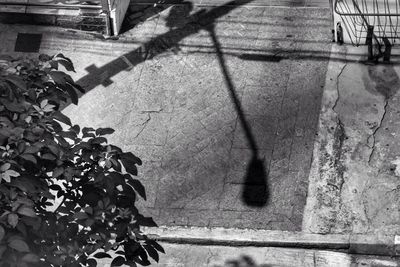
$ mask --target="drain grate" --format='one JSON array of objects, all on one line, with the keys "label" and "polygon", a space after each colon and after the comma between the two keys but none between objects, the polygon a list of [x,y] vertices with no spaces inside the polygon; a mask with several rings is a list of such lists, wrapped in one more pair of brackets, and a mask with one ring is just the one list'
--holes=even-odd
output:
[{"label": "drain grate", "polygon": [[17,52],[35,53],[39,52],[40,47],[42,39],[42,34],[21,33],[18,33],[17,39],[15,45],[15,47],[14,51]]}]

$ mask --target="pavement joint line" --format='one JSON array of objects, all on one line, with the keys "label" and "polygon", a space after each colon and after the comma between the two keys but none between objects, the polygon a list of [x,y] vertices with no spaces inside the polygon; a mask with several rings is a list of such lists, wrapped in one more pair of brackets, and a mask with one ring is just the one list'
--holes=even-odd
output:
[{"label": "pavement joint line", "polygon": [[[283,6],[265,5],[225,5],[228,6],[237,6],[240,8],[262,8],[260,7],[269,8],[273,8],[292,9],[316,9],[321,10],[326,9],[330,9],[330,7],[325,7],[313,6],[307,7],[309,6]],[[220,7],[217,5],[201,4],[197,4],[195,6],[215,7]]]},{"label": "pavement joint line", "polygon": [[[197,6],[212,7],[229,6],[237,6],[240,8],[250,8],[254,7],[255,8],[266,7],[271,8],[269,7],[277,8],[294,9],[292,8],[299,9],[330,9],[330,7],[328,6],[300,6],[280,5],[258,5],[254,4],[254,5],[250,4],[246,5],[234,4],[230,4],[224,5],[223,3],[220,5],[204,3],[195,3],[192,5]],[[145,6],[154,5],[154,3],[135,3],[130,6]],[[162,4],[157,4],[160,6],[165,5],[169,6],[173,6],[188,5],[186,4],[178,3],[172,4],[174,3],[166,4],[168,3],[164,3]]]},{"label": "pavement joint line", "polygon": [[161,226],[159,227],[144,227],[143,232],[151,239],[167,243],[209,245],[218,245],[236,247],[250,246],[253,247],[274,247],[297,248],[311,249],[334,250],[343,250],[352,254],[391,256],[400,257],[400,235],[360,234],[324,234],[301,232],[294,232],[270,230],[261,230],[230,228],[214,227],[216,228],[198,227],[170,226]]}]

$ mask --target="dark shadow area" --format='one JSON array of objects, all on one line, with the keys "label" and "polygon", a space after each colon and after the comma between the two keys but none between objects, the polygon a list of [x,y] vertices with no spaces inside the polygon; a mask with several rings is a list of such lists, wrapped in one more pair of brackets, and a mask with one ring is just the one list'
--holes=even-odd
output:
[{"label": "dark shadow area", "polygon": [[[232,100],[237,111],[240,123],[243,128],[253,154],[248,164],[247,171],[244,181],[244,187],[242,193],[242,199],[246,205],[250,206],[261,207],[266,205],[268,197],[267,180],[267,171],[262,161],[258,157],[258,150],[252,133],[250,127],[246,121],[239,99],[237,95],[226,66],[221,47],[214,30],[214,24],[216,19],[227,14],[239,6],[232,4],[236,1],[232,1],[224,5],[216,7],[208,11],[204,10],[200,10],[186,19],[188,22],[181,27],[177,27],[180,23],[176,22],[173,16],[167,17],[167,24],[171,30],[164,34],[158,36],[138,49],[124,55],[99,68],[93,65],[86,68],[89,74],[78,80],[79,84],[88,91],[100,84],[104,86],[109,86],[112,82],[111,77],[126,69],[131,68],[172,48],[177,47],[179,42],[189,35],[197,33],[200,29],[205,29],[210,32],[215,48],[221,69],[223,73],[227,87],[230,93]],[[181,15],[188,15],[192,9],[191,3],[185,1],[186,7]],[[242,5],[252,1],[248,0],[241,3]],[[178,13],[178,9],[170,11]],[[127,60],[130,64],[128,66]]]},{"label": "dark shadow area", "polygon": [[250,161],[248,164],[242,191],[242,200],[246,205],[256,207],[261,207],[267,204],[268,198],[267,176],[267,172],[265,167],[263,161],[259,159],[257,146],[250,126],[245,117],[241,103],[238,97],[233,83],[226,65],[221,47],[215,32],[214,26],[212,25],[207,28],[212,38],[216,53],[225,81],[225,83],[228,89],[239,118],[240,123],[245,133],[248,142],[252,151],[252,156]]},{"label": "dark shadow area", "polygon": [[[127,53],[100,67],[99,68],[93,65],[87,67],[88,74],[77,81],[88,92],[100,84],[106,86],[110,85],[112,82],[111,78],[122,71],[133,67],[143,62],[147,59],[150,59],[167,51],[172,48],[176,47],[180,41],[189,36],[196,33],[214,23],[218,18],[227,14],[239,6],[231,4],[235,1],[219,6],[207,11],[202,9],[192,15],[185,20],[190,21],[183,26],[178,28],[174,28],[169,31],[154,38],[137,49]],[[245,4],[252,1],[248,0],[242,3]]]},{"label": "dark shadow area", "polygon": [[39,51],[42,40],[42,34],[41,34],[40,34],[18,33],[14,51],[17,52],[36,53]]},{"label": "dark shadow area", "polygon": [[279,62],[283,59],[284,59],[284,57],[276,55],[272,55],[254,54],[243,54],[238,56],[239,58],[244,60],[259,61]]},{"label": "dark shadow area", "polygon": [[248,164],[242,194],[242,199],[247,205],[257,207],[261,207],[268,203],[268,193],[267,178],[268,174],[263,161],[258,158],[254,155]]},{"label": "dark shadow area", "polygon": [[145,1],[142,3],[139,1],[132,0],[130,6],[129,6],[124,19],[121,27],[120,34],[124,34],[130,30],[138,24],[143,22],[155,15],[172,6],[180,5],[190,3],[191,6],[192,4],[191,2],[187,2],[183,0],[153,0]]},{"label": "dark shadow area", "polygon": [[[272,197],[270,190],[275,187],[272,180],[268,176],[272,177],[269,168],[265,166],[261,155],[262,151],[258,149],[250,124],[246,119],[241,104],[225,62],[224,56],[233,55],[247,60],[256,61],[278,62],[284,59],[310,59],[314,57],[328,61],[330,53],[321,51],[316,53],[308,50],[285,51],[281,53],[275,49],[265,52],[261,50],[254,55],[243,49],[234,50],[234,54],[223,48],[214,31],[214,26],[219,18],[228,14],[237,7],[233,2],[207,10],[203,9],[193,13],[183,20],[177,21],[167,17],[167,22],[170,29],[166,32],[156,36],[136,49],[126,53],[102,66],[91,65],[87,68],[88,74],[77,81],[88,91],[101,84],[105,86],[110,85],[114,76],[123,71],[128,70],[148,60],[180,47],[180,43],[184,38],[198,33],[202,30],[209,32],[212,38],[212,42],[206,52],[216,54],[225,83],[237,113],[238,119],[248,142],[251,153],[245,160],[246,172],[243,182],[243,186],[235,187],[240,190],[242,202],[247,206],[258,207],[264,207]],[[276,227],[286,230],[301,230],[300,216],[285,217],[275,225],[270,226],[268,220],[274,214],[269,214],[252,219],[242,218],[238,220],[223,220],[224,227],[247,227],[251,225],[257,228]],[[312,142],[317,126],[322,91],[318,84],[310,93],[316,95],[311,109],[309,114],[313,114],[309,124],[310,136],[305,142]],[[304,207],[303,198],[306,194],[300,189],[294,193],[295,199],[291,205],[295,207],[300,215]],[[285,183],[289,186],[295,183],[299,185],[302,181],[292,179],[302,179],[308,175],[308,168],[300,178],[290,176],[284,173],[280,176],[287,180],[280,179],[280,183]],[[185,222],[167,221],[160,213],[159,218],[162,225],[185,225]],[[203,221],[190,215],[185,214],[185,218],[191,216],[195,219],[189,219],[189,224],[195,226],[201,226]],[[180,218],[180,211],[165,207],[170,217]],[[186,16],[191,12],[190,4],[187,9],[182,11],[175,10]],[[312,152],[311,148],[303,153],[305,159]],[[202,219],[214,216],[204,212]],[[288,126],[283,134],[294,130]],[[304,161],[303,166],[309,166],[308,162]],[[226,218],[231,218],[228,210]],[[215,224],[221,226],[222,221]],[[293,116],[287,112],[287,117]]]},{"label": "dark shadow area", "polygon": [[223,266],[216,266],[216,265],[213,267],[272,267],[272,265],[268,264],[257,264],[255,260],[253,260],[250,256],[244,255],[242,255],[236,259],[228,260],[225,262]]},{"label": "dark shadow area", "polygon": [[179,4],[181,5],[173,5],[170,10],[168,16],[166,20],[166,26],[172,29],[179,27],[182,24],[186,24],[186,23],[185,19],[190,16],[190,14],[193,9],[193,4],[188,1],[184,1]]}]

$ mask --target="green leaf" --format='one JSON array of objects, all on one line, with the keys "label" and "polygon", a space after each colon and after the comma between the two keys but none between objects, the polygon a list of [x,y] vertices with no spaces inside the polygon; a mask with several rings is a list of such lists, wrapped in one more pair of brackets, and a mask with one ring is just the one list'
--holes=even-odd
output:
[{"label": "green leaf", "polygon": [[18,146],[18,151],[19,153],[23,153],[26,147],[26,145],[25,141],[23,141],[19,143]]},{"label": "green leaf", "polygon": [[48,147],[53,154],[55,155],[59,155],[59,147],[55,145],[48,145]]},{"label": "green leaf", "polygon": [[73,126],[69,129],[77,134],[79,134],[80,130],[80,126],[79,125],[75,125]]},{"label": "green leaf", "polygon": [[63,86],[63,89],[68,93],[71,98],[71,102],[76,105],[78,104],[78,97],[79,99],[78,95],[75,90],[70,84],[65,84],[67,85]]},{"label": "green leaf", "polygon": [[70,138],[68,139],[74,140],[77,136],[77,134],[75,132],[71,131],[63,131],[59,133],[59,135],[65,138]]},{"label": "green leaf", "polygon": [[154,247],[156,250],[165,254],[165,251],[162,246],[157,243],[156,241],[149,239],[145,241],[147,242],[145,243],[147,243]]},{"label": "green leaf", "polygon": [[42,146],[39,146],[36,144],[32,146],[27,146],[25,150],[25,154],[34,154],[40,151],[41,147]]},{"label": "green leaf", "polygon": [[60,85],[64,85],[68,82],[70,83],[74,83],[71,77],[67,74],[61,71],[51,71],[49,74],[49,75],[53,80],[56,84]]},{"label": "green leaf", "polygon": [[6,174],[11,177],[17,177],[21,175],[17,172],[13,170],[8,170],[7,169]]},{"label": "green leaf", "polygon": [[23,261],[28,262],[34,263],[39,261],[40,260],[38,256],[34,254],[30,253],[27,254],[22,257],[22,259]]},{"label": "green leaf", "polygon": [[68,147],[69,149],[70,145],[63,137],[59,136],[55,136],[56,140],[58,141],[60,145],[64,147]]},{"label": "green leaf", "polygon": [[72,124],[69,118],[65,115],[59,111],[56,111],[52,114],[54,118],[55,119],[67,125],[71,126]]},{"label": "green leaf", "polygon": [[4,228],[0,225],[0,241],[4,238],[5,234],[5,232]]},{"label": "green leaf", "polygon": [[159,262],[159,256],[157,250],[152,247],[153,246],[147,245],[145,245],[143,246],[146,251],[150,257],[156,261],[157,262]]},{"label": "green leaf", "polygon": [[93,144],[96,144],[107,143],[107,139],[103,137],[97,137],[92,139],[89,141]]},{"label": "green leaf", "polygon": [[111,266],[120,266],[124,264],[125,262],[125,258],[121,256],[119,256],[115,258],[114,259],[111,263]]},{"label": "green leaf", "polygon": [[19,214],[30,217],[37,217],[37,215],[35,211],[34,211],[32,207],[24,206],[23,206],[19,208],[17,212]]},{"label": "green leaf", "polygon": [[48,103],[48,99],[45,99],[41,101],[40,104],[40,108],[43,109]]},{"label": "green leaf", "polygon": [[145,188],[139,180],[135,179],[129,179],[127,183],[131,186],[132,186],[135,191],[145,200],[146,200],[146,195]]},{"label": "green leaf", "polygon": [[13,227],[15,228],[18,223],[18,215],[13,213],[10,213],[7,218],[8,223]]},{"label": "green leaf", "polygon": [[106,135],[111,134],[115,132],[115,130],[111,128],[98,128],[95,133],[97,134],[95,135]]},{"label": "green leaf", "polygon": [[99,252],[95,254],[94,257],[99,259],[104,258],[113,258],[107,253],[103,252]]},{"label": "green leaf", "polygon": [[29,247],[25,241],[19,239],[15,239],[11,241],[10,241],[8,245],[12,248],[20,252],[30,252]]},{"label": "green leaf", "polygon": [[87,214],[84,212],[78,212],[74,214],[74,217],[77,219],[85,219],[89,218],[88,214]]},{"label": "green leaf", "polygon": [[97,265],[97,261],[94,259],[88,259],[87,261],[86,259],[86,264],[90,267],[96,267]]},{"label": "green leaf", "polygon": [[48,187],[52,190],[59,191],[63,189],[58,185],[56,184],[54,184]]},{"label": "green leaf", "polygon": [[138,214],[136,220],[137,218],[138,223],[143,226],[153,227],[157,227],[157,225],[151,217],[143,217],[145,216]]},{"label": "green leaf", "polygon": [[37,164],[37,160],[36,160],[35,156],[34,156],[31,154],[24,154],[20,155],[20,157],[27,161],[29,161],[36,165]]},{"label": "green leaf", "polygon": [[11,166],[11,164],[10,163],[6,163],[4,164],[0,167],[0,171],[4,172],[10,168]]},{"label": "green leaf", "polygon": [[56,178],[63,174],[64,172],[64,168],[62,167],[58,167],[54,169],[53,173],[53,177]]},{"label": "green leaf", "polygon": [[75,83],[71,84],[71,86],[75,89],[79,91],[83,94],[85,93],[85,91],[79,84]]},{"label": "green leaf", "polygon": [[110,158],[110,160],[112,164],[112,166],[116,171],[121,172],[121,165],[119,161],[113,158]]},{"label": "green leaf", "polygon": [[60,64],[64,66],[67,71],[71,71],[75,72],[75,70],[72,61],[68,58],[64,56],[64,55],[60,53],[61,54],[56,55],[54,59],[55,60]]},{"label": "green leaf", "polygon": [[12,75],[12,76],[10,75],[6,77],[5,80],[14,85],[18,88],[25,90],[27,90],[27,86],[24,80],[20,77]]},{"label": "green leaf", "polygon": [[52,154],[48,153],[47,153],[43,155],[42,154],[41,158],[47,160],[53,161],[57,159],[57,157]]},{"label": "green leaf", "polygon": [[17,102],[11,102],[7,100],[1,99],[0,99],[1,101],[0,102],[10,111],[20,113],[24,111],[24,106]]},{"label": "green leaf", "polygon": [[85,206],[84,211],[89,214],[93,214],[93,208],[89,206],[87,207],[86,208]]},{"label": "green leaf", "polygon": [[137,169],[136,164],[139,165],[143,164],[142,163],[141,160],[130,152],[126,153],[124,153],[120,155],[120,159],[126,170],[129,173],[136,176],[137,174]]},{"label": "green leaf", "polygon": [[82,129],[83,137],[94,137],[94,134],[92,135],[89,134],[95,132],[95,129],[90,127],[83,127]]},{"label": "green leaf", "polygon": [[134,164],[141,165],[142,163],[142,161],[136,156],[132,153],[130,152],[125,153],[121,154],[121,158],[122,158],[133,163]]}]

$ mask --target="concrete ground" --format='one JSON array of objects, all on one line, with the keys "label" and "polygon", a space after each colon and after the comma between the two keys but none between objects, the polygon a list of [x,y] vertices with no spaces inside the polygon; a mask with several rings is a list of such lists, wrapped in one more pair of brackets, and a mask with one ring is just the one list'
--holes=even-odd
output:
[{"label": "concrete ground", "polygon": [[[177,244],[161,243],[167,253],[160,256],[160,262],[155,266],[176,267],[267,267],[280,267],[284,266],[297,267],[353,267],[357,266],[370,267],[395,267],[400,266],[400,262],[392,257],[349,254],[338,251],[328,251],[312,249],[285,248],[269,247],[238,247],[190,245],[186,244]],[[102,262],[101,267],[110,267],[111,260],[107,259]]]},{"label": "concrete ground", "polygon": [[[146,187],[148,200],[139,203],[145,214],[152,216],[159,225],[240,228],[341,235],[351,233],[388,235],[394,237],[400,233],[399,195],[400,157],[397,143],[400,130],[398,122],[399,55],[395,50],[392,65],[371,65],[364,62],[367,49],[331,45],[331,10],[317,1],[288,1],[284,7],[251,4],[244,0],[236,5],[204,6],[197,3],[149,7],[140,5],[133,7],[125,24],[125,31],[118,40],[102,40],[94,35],[47,27],[12,25],[0,25],[1,53],[16,54],[13,50],[18,32],[43,33],[40,52],[53,54],[61,51],[75,62],[77,72],[73,76],[89,91],[80,98],[79,106],[70,105],[65,110],[73,122],[84,126],[111,127],[117,130],[110,138],[110,142],[138,155],[144,161],[138,176]],[[206,260],[207,249],[200,248],[198,266],[223,266],[226,257],[212,264]],[[316,253],[299,250],[294,254],[311,253],[311,260],[316,267]],[[216,254],[240,256],[237,251],[231,253],[222,249]],[[352,266],[352,257],[347,264],[323,265],[319,266]],[[375,265],[369,261],[370,266],[398,266],[394,265]],[[162,266],[179,266],[163,262]],[[300,266],[295,262],[285,266]],[[268,261],[256,260],[260,264]]]},{"label": "concrete ground", "polygon": [[339,61],[332,59],[329,66],[326,89],[324,94],[319,126],[319,136],[315,145],[314,154],[315,155],[311,174],[308,201],[302,230],[320,233],[374,233],[395,235],[400,233],[400,181],[399,148],[398,144],[400,131],[399,122],[399,108],[400,100],[397,93],[400,85],[399,50],[393,51],[391,64],[371,64],[366,61],[366,48],[357,48],[349,46],[339,48],[335,46],[334,51],[346,54],[345,60]]},{"label": "concrete ground", "polygon": [[147,189],[147,201],[140,204],[159,225],[204,226],[215,226],[295,231],[302,230],[303,211],[306,200],[314,137],[317,132],[317,124],[326,71],[331,47],[329,8],[300,8],[228,5],[216,6],[199,6],[186,3],[167,8],[127,31],[117,40],[102,40],[68,31],[58,31],[53,28],[2,25],[1,37],[8,41],[2,47],[2,52],[12,53],[17,32],[41,32],[43,36],[40,52],[52,54],[61,51],[75,62],[77,71],[74,77],[89,91],[81,97],[79,106],[69,106],[65,111],[75,123],[97,127],[111,127],[117,130],[109,141],[135,153],[145,161],[139,172],[139,177]]}]

